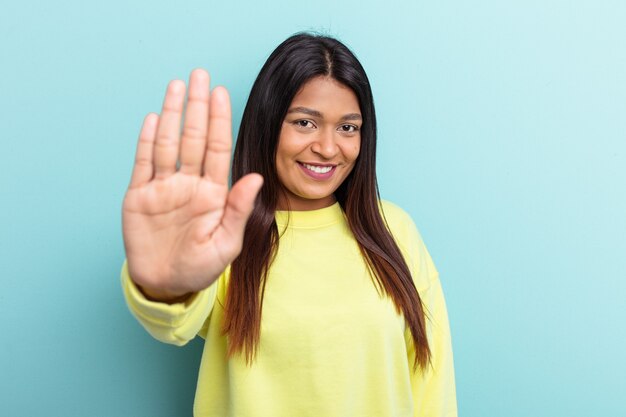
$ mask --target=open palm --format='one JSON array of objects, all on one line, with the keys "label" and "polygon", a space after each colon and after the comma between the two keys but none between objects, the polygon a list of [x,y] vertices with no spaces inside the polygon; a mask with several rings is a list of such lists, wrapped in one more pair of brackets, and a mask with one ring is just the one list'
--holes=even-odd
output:
[{"label": "open palm", "polygon": [[140,135],[132,178],[123,203],[123,234],[130,276],[150,298],[167,301],[208,287],[240,253],[246,222],[252,210],[255,198],[262,184],[262,178],[257,174],[250,174],[242,178],[229,191],[228,180],[232,143],[230,102],[226,89],[219,87],[209,94],[209,74],[198,68],[190,76],[186,113],[181,136],[180,129],[185,98],[185,83],[177,79],[169,84],[160,116],[152,113],[146,117]]}]

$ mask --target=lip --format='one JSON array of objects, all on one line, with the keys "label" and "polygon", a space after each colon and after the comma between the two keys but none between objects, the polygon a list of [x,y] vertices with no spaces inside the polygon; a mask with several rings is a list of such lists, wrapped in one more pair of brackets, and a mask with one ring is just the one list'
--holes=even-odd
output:
[{"label": "lip", "polygon": [[333,164],[310,163],[306,162],[306,164],[311,165],[322,167],[332,167],[330,171],[326,173],[317,173],[312,171],[305,167],[303,162],[296,162],[300,168],[305,174],[314,179],[322,181],[331,178],[336,170],[337,165]]}]

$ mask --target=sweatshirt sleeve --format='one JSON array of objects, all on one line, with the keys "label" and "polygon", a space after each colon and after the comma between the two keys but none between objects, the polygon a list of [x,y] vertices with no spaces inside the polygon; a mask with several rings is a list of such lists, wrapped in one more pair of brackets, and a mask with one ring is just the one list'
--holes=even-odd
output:
[{"label": "sweatshirt sleeve", "polygon": [[140,323],[153,337],[162,342],[180,346],[184,345],[194,338],[202,328],[205,322],[209,316],[216,298],[218,283],[222,277],[218,278],[215,282],[205,289],[196,293],[183,303],[168,304],[149,300],[143,295],[129,276],[127,261],[125,260],[122,267],[121,278],[123,292],[130,311]]},{"label": "sweatshirt sleeve", "polygon": [[[447,311],[440,281],[436,277],[427,289],[420,292],[420,296],[426,308],[427,320],[427,332],[429,344],[431,351],[431,366],[427,366],[423,372],[419,367],[416,373],[411,369],[411,382],[414,404],[414,417],[454,417],[458,415],[456,399],[455,379],[451,341]],[[412,368],[415,358],[415,351],[410,330],[405,332],[409,364]]]},{"label": "sweatshirt sleeve", "polygon": [[414,405],[414,417],[457,417],[458,413],[457,409],[455,379],[451,336],[446,304],[438,272],[417,228],[408,214],[392,204],[385,202],[384,207],[388,224],[406,260],[425,310],[427,338],[431,352],[431,363],[423,371],[420,367],[414,373],[415,348],[410,330],[407,325],[405,331],[405,337]]}]

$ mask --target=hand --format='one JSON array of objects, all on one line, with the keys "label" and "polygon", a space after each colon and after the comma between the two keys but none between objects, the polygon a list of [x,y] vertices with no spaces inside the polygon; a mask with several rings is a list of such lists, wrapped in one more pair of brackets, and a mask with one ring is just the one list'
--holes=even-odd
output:
[{"label": "hand", "polygon": [[190,74],[189,89],[182,138],[179,134],[185,96],[185,83],[176,79],[169,84],[160,116],[154,113],[148,114],[141,129],[131,181],[123,202],[123,234],[130,276],[149,298],[166,302],[208,287],[240,253],[246,223],[263,182],[260,174],[249,174],[242,178],[229,191],[228,182],[232,143],[230,102],[227,90],[218,86],[209,94],[209,73],[197,68]]}]

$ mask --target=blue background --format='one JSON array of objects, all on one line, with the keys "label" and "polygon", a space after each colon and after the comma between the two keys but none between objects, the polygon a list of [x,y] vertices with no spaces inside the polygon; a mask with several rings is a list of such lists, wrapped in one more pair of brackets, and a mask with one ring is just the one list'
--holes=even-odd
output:
[{"label": "blue background", "polygon": [[183,349],[160,344],[149,337],[127,311],[118,282],[124,256],[121,232],[121,204],[131,172],[137,134],[145,113],[158,110],[169,79],[186,78],[193,67],[209,68],[214,82],[230,88],[236,128],[254,78],[270,51],[292,32],[313,28],[339,37],[355,51],[371,77],[379,118],[379,180],[383,197],[400,205],[413,216],[440,271],[448,305],[453,336],[460,415],[469,417],[586,416],[626,415],[622,396],[626,390],[626,185],[626,4],[622,1],[394,1],[365,3],[361,1],[171,2],[10,2],[0,14],[0,125],[2,164],[0,177],[1,269],[0,415],[6,416],[190,416],[201,349],[198,339]]}]

